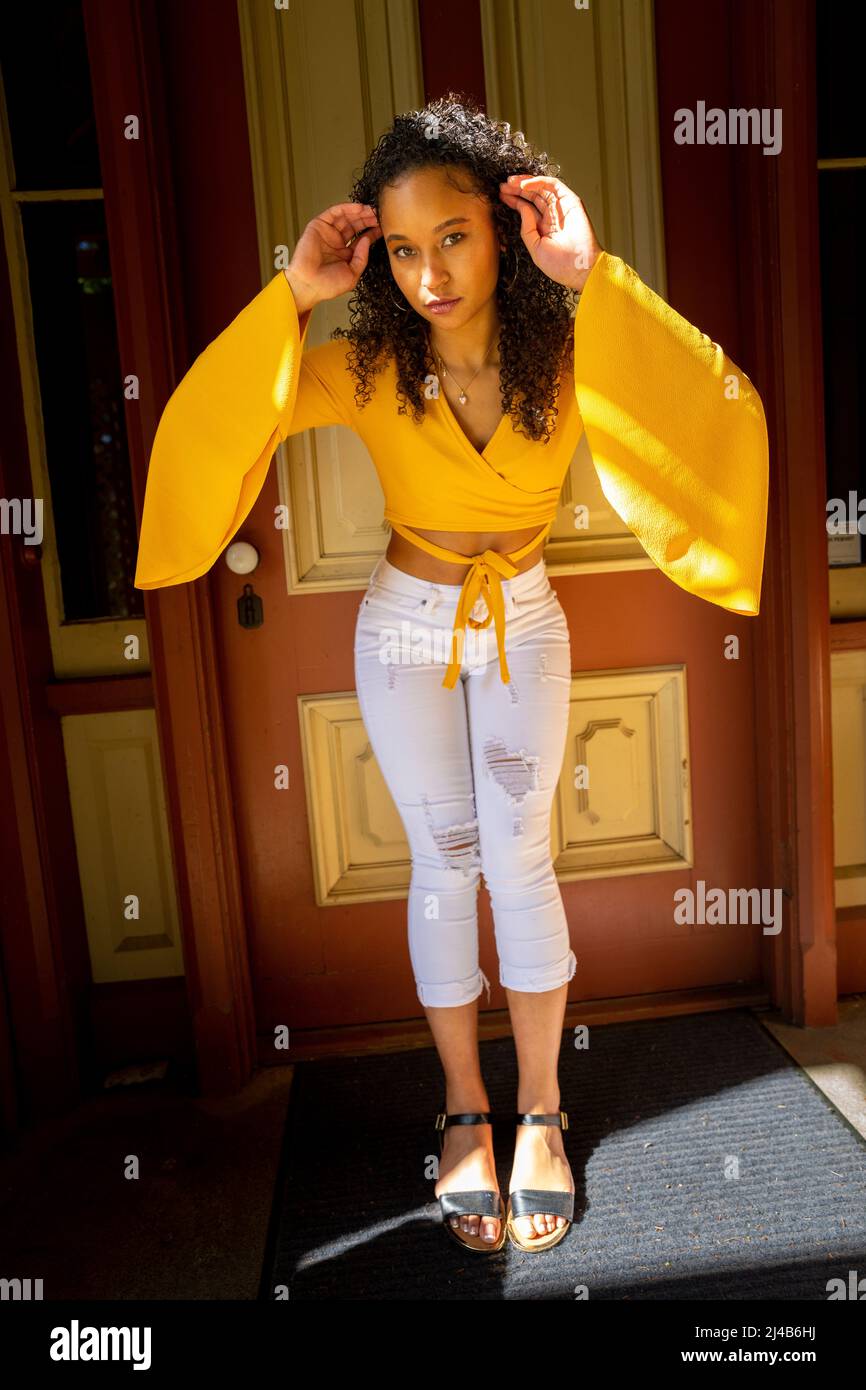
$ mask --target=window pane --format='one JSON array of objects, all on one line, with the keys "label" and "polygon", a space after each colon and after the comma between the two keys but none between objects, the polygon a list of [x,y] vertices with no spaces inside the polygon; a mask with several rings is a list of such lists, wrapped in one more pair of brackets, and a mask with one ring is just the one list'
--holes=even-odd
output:
[{"label": "window pane", "polygon": [[864,406],[866,399],[866,342],[863,331],[866,296],[862,230],[866,213],[866,169],[821,171],[818,175],[821,283],[828,496],[848,500],[849,489],[863,494],[866,469]]},{"label": "window pane", "polygon": [[101,178],[81,0],[58,0],[28,4],[17,0],[0,6],[0,57],[15,168],[15,189],[22,190],[101,188]]},{"label": "window pane", "polygon": [[855,38],[859,28],[856,20],[862,20],[862,5],[850,5],[849,0],[818,0],[816,7],[817,87],[818,120],[817,143],[818,158],[866,157],[866,114],[860,92],[863,57],[862,43]]},{"label": "window pane", "polygon": [[99,201],[26,204],[21,208],[34,324],[34,337],[66,621],[143,615],[142,594],[132,586],[137,537],[130,477],[122,385],[103,202]]}]

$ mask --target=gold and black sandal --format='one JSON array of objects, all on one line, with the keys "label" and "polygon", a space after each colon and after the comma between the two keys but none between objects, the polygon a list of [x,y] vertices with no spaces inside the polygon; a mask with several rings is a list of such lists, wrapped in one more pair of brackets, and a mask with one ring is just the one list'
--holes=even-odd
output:
[{"label": "gold and black sandal", "polygon": [[[501,1194],[487,1189],[443,1193],[438,1199],[446,1230],[463,1248],[481,1253],[491,1253],[501,1250],[506,1241],[506,1214]],[[500,1220],[500,1233],[496,1242],[485,1241],[481,1234],[474,1236],[450,1225],[450,1217],[471,1216],[494,1217]],[[455,1124],[492,1124],[492,1114],[488,1112],[447,1114],[444,1110],[437,1115],[435,1123],[441,1157],[444,1147],[443,1132],[446,1127]]]},{"label": "gold and black sandal", "polygon": [[[554,1190],[520,1188],[509,1192],[506,1220],[506,1230],[512,1244],[523,1251],[536,1251],[548,1249],[562,1240],[571,1228],[574,1209],[574,1192]],[[566,1224],[544,1235],[526,1241],[515,1228],[513,1218],[535,1215],[541,1213],[549,1213],[566,1218]],[[552,1114],[517,1113],[514,1121],[518,1124],[541,1124],[559,1126],[563,1131],[568,1129],[568,1114],[561,1110]]]}]

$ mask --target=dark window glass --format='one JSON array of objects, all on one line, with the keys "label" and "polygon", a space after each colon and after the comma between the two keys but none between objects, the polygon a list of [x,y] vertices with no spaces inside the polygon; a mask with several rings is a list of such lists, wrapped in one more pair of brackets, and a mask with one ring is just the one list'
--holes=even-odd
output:
[{"label": "dark window glass", "polygon": [[866,307],[866,278],[863,253],[863,228],[866,215],[866,169],[819,171],[820,254],[828,498],[840,498],[847,502],[850,489],[863,496],[866,477],[866,421],[863,414],[866,397],[866,342],[862,331]]},{"label": "dark window glass", "polygon": [[143,616],[142,594],[133,587],[137,534],[131,489],[123,395],[104,208],[102,201],[25,203],[21,208],[28,267],[33,325],[51,491],[66,621]]},{"label": "dark window glass", "polygon": [[860,4],[852,5],[849,0],[816,0],[817,94],[818,111],[817,134],[818,159],[866,157],[866,111],[861,96],[863,53],[862,41],[856,38],[862,22],[863,8]]},{"label": "dark window glass", "polygon": [[101,188],[101,177],[81,0],[45,0],[29,4],[16,0],[0,6],[0,58],[14,165],[14,188],[27,190]]},{"label": "dark window glass", "polygon": [[[819,229],[827,480],[827,499],[842,499],[850,520],[858,520],[857,502],[866,494],[866,346],[861,332],[866,301],[866,276],[862,251],[864,218],[866,211],[866,167],[858,168],[827,168],[818,170]],[[818,159],[866,159],[866,115],[859,95],[861,55],[850,20],[860,11],[836,0],[820,0],[816,7],[817,141]],[[852,491],[856,495],[853,512],[848,505]]]}]

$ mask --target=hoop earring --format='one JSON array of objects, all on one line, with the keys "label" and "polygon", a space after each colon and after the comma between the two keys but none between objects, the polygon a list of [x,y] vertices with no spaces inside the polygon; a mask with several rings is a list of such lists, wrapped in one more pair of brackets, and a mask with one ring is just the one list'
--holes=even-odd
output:
[{"label": "hoop earring", "polygon": [[402,305],[398,304],[393,295],[393,289],[391,284],[389,284],[389,292],[391,299],[395,306],[399,308],[401,312],[408,312],[411,307],[405,303]]},{"label": "hoop earring", "polygon": [[508,251],[513,257],[515,269],[510,281],[503,287],[506,293],[511,291],[518,276],[520,267],[518,254],[514,248],[509,246]]}]

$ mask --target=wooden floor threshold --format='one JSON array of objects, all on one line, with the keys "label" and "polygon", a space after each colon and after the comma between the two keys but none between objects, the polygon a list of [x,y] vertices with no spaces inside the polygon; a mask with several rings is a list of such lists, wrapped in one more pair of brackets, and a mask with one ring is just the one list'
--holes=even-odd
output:
[{"label": "wooden floor threshold", "polygon": [[[746,1007],[762,1009],[770,1007],[770,994],[762,985],[744,983],[570,1003],[566,1010],[564,1028],[568,1031],[581,1024],[602,1024]],[[433,1046],[433,1039],[425,1017],[384,1023],[322,1029],[292,1030],[290,1050],[275,1063],[272,1034],[259,1040],[259,1062],[260,1066],[281,1065],[335,1055],[366,1055]],[[479,1038],[484,1041],[511,1033],[510,1014],[505,1010],[481,1010],[479,1017]]]}]

